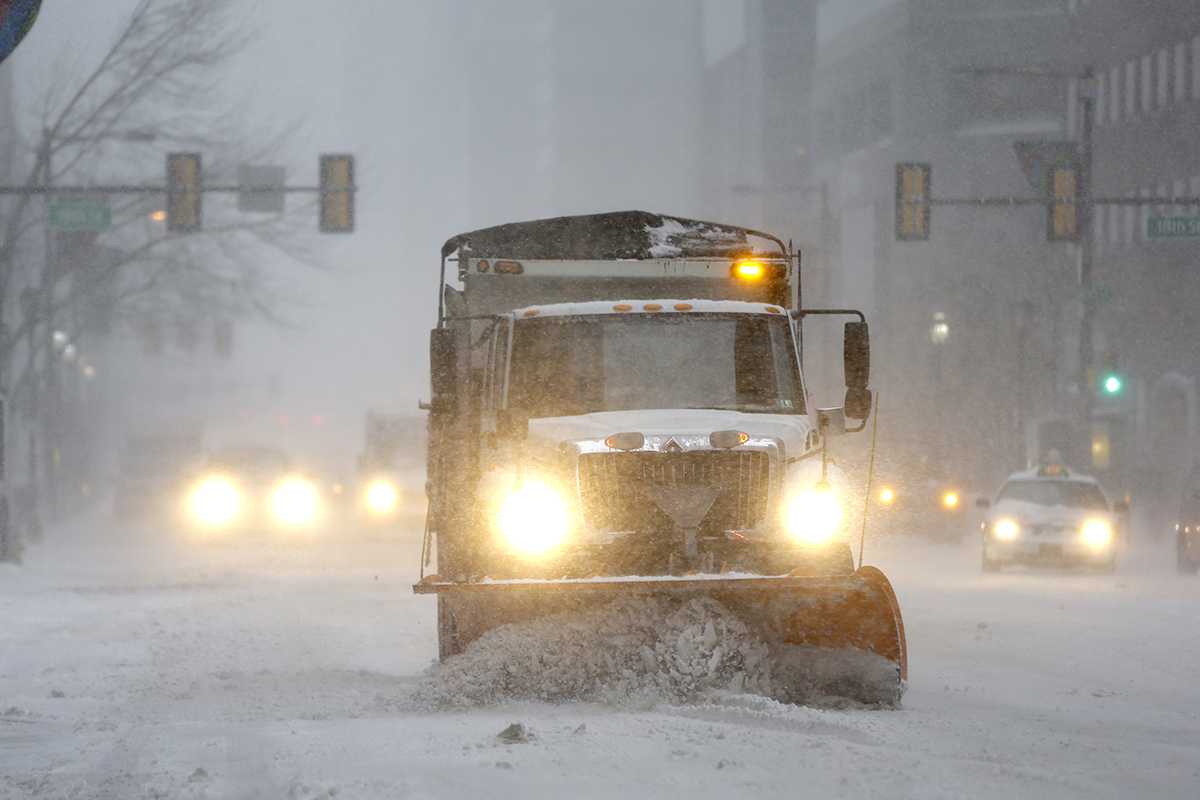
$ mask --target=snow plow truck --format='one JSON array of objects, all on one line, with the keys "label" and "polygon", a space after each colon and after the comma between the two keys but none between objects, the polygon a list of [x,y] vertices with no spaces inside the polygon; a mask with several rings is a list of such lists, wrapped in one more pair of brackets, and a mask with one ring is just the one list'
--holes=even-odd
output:
[{"label": "snow plow truck", "polygon": [[[780,662],[809,663],[795,654],[826,655],[823,690],[877,705],[898,703],[906,678],[906,642],[898,603],[889,581],[876,567],[855,565],[846,522],[846,483],[826,460],[827,439],[864,428],[871,409],[868,326],[860,311],[801,307],[800,255],[775,236],[752,229],[637,211],[629,211],[511,223],[454,236],[443,245],[437,328],[430,333],[431,387],[427,475],[429,501],[419,594],[436,594],[440,658],[452,658],[493,628],[630,597],[716,600],[763,639]],[[845,404],[841,409],[815,409],[805,384],[801,342],[805,318],[844,315]],[[447,284],[447,265],[457,268],[457,286]],[[785,684],[778,699],[793,699]]]}]

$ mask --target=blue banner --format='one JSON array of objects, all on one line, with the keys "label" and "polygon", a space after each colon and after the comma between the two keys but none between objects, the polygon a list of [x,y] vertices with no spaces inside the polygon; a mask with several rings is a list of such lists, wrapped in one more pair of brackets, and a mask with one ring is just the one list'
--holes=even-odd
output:
[{"label": "blue banner", "polygon": [[35,21],[41,4],[41,0],[0,0],[0,62],[4,61],[15,49],[31,28]]}]

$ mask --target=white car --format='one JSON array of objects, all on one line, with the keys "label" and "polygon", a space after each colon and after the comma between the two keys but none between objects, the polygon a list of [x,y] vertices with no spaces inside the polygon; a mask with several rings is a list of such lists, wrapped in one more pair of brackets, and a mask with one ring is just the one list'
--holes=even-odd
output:
[{"label": "white car", "polygon": [[1010,475],[992,501],[980,500],[978,505],[989,510],[982,525],[982,569],[990,573],[1010,564],[1080,565],[1106,571],[1114,570],[1117,556],[1119,525],[1118,515],[1126,510],[1125,503],[1112,504],[1094,478],[1069,471],[1065,467],[1052,465]]}]

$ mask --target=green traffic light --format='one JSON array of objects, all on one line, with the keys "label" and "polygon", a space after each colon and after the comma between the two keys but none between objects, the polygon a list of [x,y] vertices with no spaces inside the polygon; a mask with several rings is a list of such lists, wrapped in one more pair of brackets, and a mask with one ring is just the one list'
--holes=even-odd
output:
[{"label": "green traffic light", "polygon": [[1115,395],[1120,394],[1123,388],[1123,382],[1119,375],[1111,374],[1103,378],[1102,387],[1105,393],[1109,395]]}]

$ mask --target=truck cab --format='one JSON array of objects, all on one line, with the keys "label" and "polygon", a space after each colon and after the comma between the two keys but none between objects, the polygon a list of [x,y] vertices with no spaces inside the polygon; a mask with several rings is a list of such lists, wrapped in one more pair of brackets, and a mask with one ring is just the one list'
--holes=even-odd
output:
[{"label": "truck cab", "polygon": [[[442,254],[457,259],[462,290],[446,287],[443,327],[434,333],[430,469],[430,531],[437,536],[438,574],[460,580],[746,572],[757,574],[847,574],[854,570],[845,528],[845,481],[824,459],[824,438],[844,429],[844,410],[822,413],[812,405],[802,366],[797,255],[773,237],[745,229],[633,212],[608,215],[521,223],[457,236]],[[847,339],[850,417],[866,418],[866,327],[858,314]]]}]

